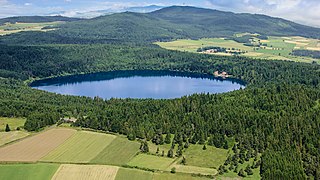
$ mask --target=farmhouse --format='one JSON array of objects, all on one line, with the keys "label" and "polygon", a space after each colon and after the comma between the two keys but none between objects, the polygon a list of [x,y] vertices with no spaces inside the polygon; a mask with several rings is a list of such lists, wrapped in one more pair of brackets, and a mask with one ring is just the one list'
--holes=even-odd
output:
[{"label": "farmhouse", "polygon": [[224,72],[219,73],[219,71],[216,71],[213,73],[215,77],[221,77],[226,78],[231,76],[226,72],[222,71]]},{"label": "farmhouse", "polygon": [[77,121],[77,119],[72,117],[68,117],[70,118],[62,118],[61,120],[66,123],[73,123]]}]

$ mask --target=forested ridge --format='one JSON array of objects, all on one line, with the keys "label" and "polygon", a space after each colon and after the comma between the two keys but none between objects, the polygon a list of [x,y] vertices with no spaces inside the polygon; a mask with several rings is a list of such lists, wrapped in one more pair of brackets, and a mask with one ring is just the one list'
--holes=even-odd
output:
[{"label": "forested ridge", "polygon": [[[194,39],[216,37],[231,37],[237,33],[258,33],[264,36],[300,36],[316,38],[320,38],[319,28],[302,25],[282,19],[256,14],[243,14],[191,7],[183,6],[173,6],[149,13],[139,13],[129,12],[119,13],[88,19],[79,20],[77,19],[65,19],[72,22],[57,25],[53,31],[47,32],[22,32],[0,37],[0,43],[3,44],[85,44],[97,43],[146,45],[157,41],[168,41],[174,39]],[[49,17],[43,17],[44,20]],[[6,20],[10,21],[15,18]],[[62,17],[54,17],[57,19]]]},{"label": "forested ridge", "polygon": [[[9,117],[28,117],[24,127],[27,131],[38,131],[47,126],[55,124],[63,117],[75,117],[79,120],[73,125],[81,127],[116,133],[125,134],[131,141],[137,138],[151,140],[155,143],[163,143],[163,136],[174,134],[173,145],[177,144],[180,153],[185,144],[206,144],[220,148],[230,148],[226,142],[228,138],[234,138],[236,142],[233,148],[234,154],[226,163],[234,166],[253,154],[262,153],[261,161],[255,161],[255,167],[260,166],[262,179],[320,179],[320,66],[316,64],[298,63],[286,61],[258,60],[235,56],[217,56],[165,50],[149,42],[164,41],[180,37],[200,38],[199,34],[205,34],[209,36],[226,36],[235,32],[226,30],[222,27],[211,32],[203,29],[203,23],[191,28],[180,17],[179,13],[185,13],[185,8],[175,7],[148,14],[124,13],[87,20],[83,20],[62,25],[60,30],[47,32],[26,32],[0,37],[0,116]],[[247,83],[246,88],[223,94],[198,94],[170,100],[136,99],[116,99],[104,100],[98,97],[94,98],[60,95],[33,89],[27,84],[36,79],[79,74],[112,71],[118,70],[161,70],[212,75],[216,71],[225,71],[234,78]],[[262,33],[269,30],[280,35],[284,31],[275,24],[284,21],[260,15],[250,17],[246,13],[238,17],[250,20],[251,25],[257,25],[255,19],[269,21],[274,29],[260,29]],[[309,28],[286,21],[292,36],[297,32],[309,37],[319,37],[318,28]],[[191,8],[184,18],[193,17],[195,13],[202,13],[202,17],[223,13],[214,11]],[[193,23],[200,20],[194,17]],[[228,14],[230,18],[236,14]],[[173,26],[177,21],[181,23]],[[221,166],[220,171],[226,168]],[[83,23],[89,25],[83,27]]]},{"label": "forested ridge", "polygon": [[[319,177],[319,131],[320,127],[319,114],[320,109],[319,102],[320,69],[318,65],[292,62],[255,60],[239,57],[220,57],[164,50],[156,47],[145,47],[102,45],[47,45],[45,46],[1,46],[1,75],[10,79],[1,79],[1,105],[0,116],[6,116],[29,117],[24,127],[28,130],[38,130],[45,126],[56,123],[60,117],[71,116],[79,118],[75,125],[83,127],[119,133],[127,135],[129,139],[140,138],[154,139],[160,134],[172,133],[178,136],[183,135],[185,141],[192,143],[201,143],[206,141],[210,144],[221,148],[225,141],[225,137],[235,137],[239,148],[251,149],[262,153],[261,176],[266,179],[281,177],[285,179],[292,177]],[[165,70],[211,74],[216,70],[225,71],[237,78],[249,83],[246,89],[218,95],[200,94],[173,100],[157,100],[113,99],[106,101],[99,98],[74,97],[54,94],[32,89],[19,80],[14,79],[44,78],[50,76],[131,69]],[[299,156],[292,157],[292,152],[296,152]]]}]

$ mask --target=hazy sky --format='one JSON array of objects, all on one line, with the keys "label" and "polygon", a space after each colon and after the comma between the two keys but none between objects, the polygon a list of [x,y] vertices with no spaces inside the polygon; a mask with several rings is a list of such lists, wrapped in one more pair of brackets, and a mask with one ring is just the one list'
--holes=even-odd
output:
[{"label": "hazy sky", "polygon": [[136,6],[159,5],[163,6],[178,5],[187,5],[237,12],[244,12],[265,14],[273,16],[280,17],[304,24],[320,27],[320,0],[187,0],[120,0],[75,0],[0,0],[0,18],[4,17],[22,15],[43,15],[65,11],[65,15],[71,16],[76,12],[83,12],[107,9],[111,9],[116,10]]}]

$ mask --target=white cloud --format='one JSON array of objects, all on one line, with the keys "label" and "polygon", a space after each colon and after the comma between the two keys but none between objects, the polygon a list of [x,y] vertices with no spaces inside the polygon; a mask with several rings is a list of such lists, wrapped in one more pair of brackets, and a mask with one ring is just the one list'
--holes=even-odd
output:
[{"label": "white cloud", "polygon": [[283,18],[291,20],[299,23],[313,26],[320,27],[320,0],[207,0],[206,3],[209,7],[217,9],[224,10],[239,12],[244,12],[265,14],[269,15]]},{"label": "white cloud", "polygon": [[23,5],[27,6],[31,6],[33,4],[29,3],[26,3]]}]

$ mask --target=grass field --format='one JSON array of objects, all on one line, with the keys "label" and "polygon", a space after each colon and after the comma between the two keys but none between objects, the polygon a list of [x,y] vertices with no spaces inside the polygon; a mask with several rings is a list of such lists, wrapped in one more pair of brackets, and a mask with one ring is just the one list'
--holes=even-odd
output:
[{"label": "grass field", "polygon": [[[261,40],[262,44],[267,44],[267,46],[263,46],[260,49],[256,50],[252,47],[243,45],[243,44],[232,40],[228,40],[221,38],[208,38],[197,40],[189,40],[183,39],[170,42],[157,42],[158,45],[166,49],[183,51],[192,52],[196,53],[198,48],[202,47],[211,46],[215,46],[227,48],[234,48],[239,49],[242,51],[246,51],[248,52],[240,56],[245,56],[255,58],[267,59],[274,60],[291,60],[301,62],[305,62],[320,61],[309,57],[301,57],[293,56],[289,55],[293,49],[297,49],[320,50],[320,42],[319,40],[300,37],[276,37],[272,36],[267,40]],[[224,53],[214,53],[214,55],[231,55]]]},{"label": "grass field", "polygon": [[196,174],[209,175],[215,175],[219,172],[216,169],[200,167],[195,166],[181,165],[175,164],[171,166],[170,166],[168,170],[169,170],[174,167],[175,167],[177,172],[188,173]]},{"label": "grass field", "polygon": [[123,165],[130,161],[139,151],[140,144],[137,142],[133,141],[129,141],[125,138],[121,137],[118,137],[115,139],[107,146],[94,158],[89,162],[92,163],[104,164],[117,165]]},{"label": "grass field", "polygon": [[43,23],[16,23],[14,24],[8,23],[4,25],[0,25],[0,36],[9,34],[16,33],[23,31],[48,31],[48,28],[47,30],[43,30],[42,28],[47,26],[51,26],[63,23],[64,22],[45,22]]},{"label": "grass field", "polygon": [[162,173],[154,173],[153,178],[153,180],[199,180],[208,179],[210,178],[200,177],[195,177],[190,175],[184,174],[178,174]]},{"label": "grass field", "polygon": [[8,143],[25,137],[29,135],[29,133],[21,131],[11,131],[9,132],[0,132],[0,146],[1,146]]},{"label": "grass field", "polygon": [[82,163],[86,163],[97,156],[106,147],[117,137],[113,135],[92,132],[84,131],[78,131],[78,132],[62,144],[56,149],[48,154],[48,155],[41,159],[41,161],[52,162],[63,162]]},{"label": "grass field", "polygon": [[6,124],[8,124],[11,130],[16,130],[17,127],[23,127],[26,120],[25,118],[14,118],[0,117],[0,131],[4,131],[6,126]]},{"label": "grass field", "polygon": [[217,148],[208,145],[206,150],[201,149],[204,147],[201,145],[191,145],[186,151],[184,154],[185,158],[186,156],[187,165],[194,166],[212,168],[218,169],[218,167],[224,163],[227,158],[228,152],[228,150]]},{"label": "grass field", "polygon": [[153,173],[145,171],[134,169],[119,168],[118,172],[116,176],[115,180],[129,180],[127,179],[134,180],[152,180],[153,176]]},{"label": "grass field", "polygon": [[136,156],[128,163],[126,163],[130,166],[135,166],[139,167],[152,169],[159,170],[167,170],[172,163],[173,163],[174,159],[170,158],[157,156],[144,154],[140,154]]},{"label": "grass field", "polygon": [[11,161],[28,162],[32,162],[37,161],[43,157],[63,143],[70,137],[75,133],[75,130],[62,128],[58,128],[56,129],[51,129],[47,131],[38,134],[25,139],[16,143],[5,146],[0,149],[0,161]]},{"label": "grass field", "polygon": [[111,180],[115,179],[116,175],[117,175],[118,167],[113,166],[97,165],[82,165],[62,164],[52,178],[52,180],[85,180],[89,179],[100,180]]},{"label": "grass field", "polygon": [[48,164],[40,163],[38,164],[14,164],[0,165],[0,179],[7,180],[50,180],[56,171],[59,167],[59,165],[57,164]]}]

